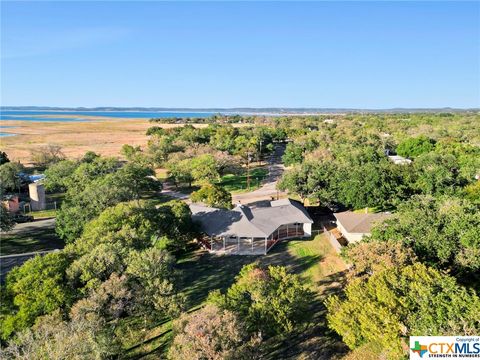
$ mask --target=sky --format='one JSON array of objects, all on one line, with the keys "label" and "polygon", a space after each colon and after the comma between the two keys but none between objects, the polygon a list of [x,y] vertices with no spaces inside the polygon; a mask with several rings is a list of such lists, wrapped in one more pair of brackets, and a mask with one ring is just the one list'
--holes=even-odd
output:
[{"label": "sky", "polygon": [[480,107],[480,2],[386,2],[131,2],[125,1],[85,2],[1,1],[1,104],[5,106],[85,106],[188,107],[197,108],[220,107],[300,107],[357,108]]}]

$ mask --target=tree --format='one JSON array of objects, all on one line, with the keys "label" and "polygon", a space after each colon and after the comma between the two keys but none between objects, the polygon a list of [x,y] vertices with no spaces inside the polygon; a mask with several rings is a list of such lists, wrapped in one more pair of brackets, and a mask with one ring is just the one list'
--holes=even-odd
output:
[{"label": "tree", "polygon": [[59,360],[64,359],[85,360],[92,360],[109,358],[118,352],[120,346],[115,339],[113,332],[109,331],[102,320],[95,316],[91,316],[87,319],[73,319],[69,321],[63,321],[61,311],[56,311],[49,315],[42,316],[32,328],[20,332],[15,340],[10,341],[9,346],[0,351],[0,357],[11,359],[46,359]]},{"label": "tree", "polygon": [[0,166],[0,184],[2,191],[7,191],[14,192],[18,191],[23,182],[21,175],[25,169],[23,165],[18,162],[7,162]]},{"label": "tree", "polygon": [[194,179],[192,173],[191,162],[188,158],[180,161],[170,161],[166,164],[169,174],[170,179],[172,179],[176,187],[178,187],[178,185],[187,183],[190,188]]},{"label": "tree", "polygon": [[391,240],[402,243],[413,250],[419,260],[431,266],[452,271],[459,276],[465,279],[475,280],[470,276],[477,274],[480,267],[480,212],[478,207],[467,200],[446,197],[440,198],[435,198],[428,196],[417,196],[399,206],[398,212],[378,226],[372,229],[371,239],[381,241]]},{"label": "tree", "polygon": [[209,206],[230,209],[232,206],[232,198],[231,194],[222,187],[218,185],[212,185],[208,184],[203,186],[197,191],[193,192],[191,195],[191,200],[194,202],[201,202]]},{"label": "tree", "polygon": [[454,194],[458,189],[466,184],[466,180],[461,177],[458,170],[459,166],[457,161],[454,156],[449,154],[443,155],[432,152],[420,155],[415,161],[414,165],[417,175],[415,186],[421,193],[431,195]]},{"label": "tree", "polygon": [[365,281],[357,278],[346,287],[344,299],[336,295],[329,298],[326,303],[328,311],[327,319],[329,326],[339,334],[350,348],[354,349],[368,343],[374,343],[382,348],[387,357],[401,357],[404,350],[403,343],[409,335],[475,335],[480,329],[478,318],[478,311],[480,300],[473,290],[468,290],[458,285],[455,279],[425,265],[418,263],[410,266],[398,268],[394,267],[375,273]]},{"label": "tree", "polygon": [[103,320],[105,323],[116,324],[121,317],[132,313],[136,299],[134,294],[131,289],[131,285],[126,275],[120,275],[113,273],[106,281],[102,283],[96,288],[91,290],[87,297],[76,302],[72,307],[70,313],[71,318],[76,319],[87,319],[93,316]]},{"label": "tree", "polygon": [[162,317],[169,316],[177,316],[183,308],[184,304],[184,297],[178,291],[176,284],[176,273],[173,267],[175,263],[174,257],[164,250],[153,248],[149,248],[142,251],[132,251],[127,261],[128,265],[126,273],[131,279],[132,286],[136,299],[135,310],[136,314],[143,316],[145,322],[148,320],[153,321]]},{"label": "tree", "polygon": [[313,295],[302,282],[298,276],[287,272],[286,268],[281,266],[270,266],[266,269],[261,268],[256,264],[250,264],[243,267],[236,279],[234,284],[229,288],[225,294],[221,294],[218,290],[211,293],[208,301],[222,308],[236,313],[245,323],[249,332],[253,334],[260,331],[262,335],[269,336],[291,332],[309,317],[309,303]]},{"label": "tree", "polygon": [[177,240],[175,247],[183,248],[191,238],[191,213],[187,205],[179,201],[173,201],[157,207],[153,203],[142,201],[134,202],[120,203],[104,210],[99,216],[88,223],[81,237],[76,240],[73,247],[76,253],[81,255],[89,253],[97,246],[104,243],[110,246],[118,242],[122,248],[136,249],[141,250],[155,244],[157,238],[164,236]]},{"label": "tree", "polygon": [[91,163],[95,161],[97,159],[101,157],[96,153],[93,151],[87,151],[84,155],[81,160],[82,163]]},{"label": "tree", "polygon": [[130,161],[134,160],[136,156],[140,153],[141,153],[141,149],[140,146],[133,146],[128,144],[124,144],[121,149],[121,153],[126,159]]},{"label": "tree", "polygon": [[38,147],[37,149],[31,151],[31,159],[34,164],[39,167],[46,167],[57,162],[65,159],[65,155],[63,154],[61,146],[52,144],[47,145]]},{"label": "tree", "polygon": [[6,163],[10,162],[10,161],[7,154],[5,153],[7,152],[1,151],[0,152],[0,165],[2,165]]},{"label": "tree", "polygon": [[204,154],[194,158],[190,161],[191,171],[192,176],[195,181],[200,184],[207,184],[212,183],[220,178],[219,173],[217,169],[217,164],[215,159],[212,155],[208,154]]},{"label": "tree", "polygon": [[70,290],[67,285],[65,273],[67,267],[69,263],[67,256],[61,252],[57,253],[52,253],[42,256],[38,255],[27,261],[21,266],[11,270],[6,277],[5,294],[6,299],[5,303],[9,305],[9,314],[2,318],[2,339],[8,339],[13,333],[31,326],[39,316],[51,313],[58,308],[65,307],[71,303],[72,295]]},{"label": "tree", "polygon": [[285,166],[290,166],[296,164],[298,164],[302,162],[304,158],[304,153],[305,149],[301,146],[294,143],[289,143],[286,147],[285,153],[282,157],[282,162],[283,162]]},{"label": "tree", "polygon": [[175,145],[173,137],[165,135],[161,136],[154,135],[148,142],[148,150],[151,155],[154,162],[159,166],[163,165],[164,163],[168,161],[168,157],[171,153],[182,150],[176,145]]},{"label": "tree", "polygon": [[102,282],[107,280],[113,273],[122,273],[126,267],[124,259],[129,249],[124,247],[118,242],[112,243],[101,243],[75,260],[73,262],[67,270],[67,274],[70,281],[77,287],[83,286],[83,291],[97,288]]},{"label": "tree", "polygon": [[194,360],[209,359],[213,360],[234,359],[253,359],[257,357],[253,354],[259,355],[258,348],[256,352],[253,352],[253,344],[258,343],[248,338],[245,331],[244,326],[233,312],[226,310],[222,310],[215,306],[211,305],[206,305],[205,307],[190,314],[185,313],[178,319],[174,321],[173,328],[174,338],[168,354],[169,359],[189,359]]},{"label": "tree", "polygon": [[138,164],[130,163],[119,169],[111,168],[108,163],[105,169],[101,161],[97,160],[90,164],[83,164],[76,169],[69,182],[67,195],[57,216],[56,223],[56,230],[60,237],[71,243],[82,234],[84,225],[90,220],[94,218],[107,208],[122,202],[140,198],[142,194],[161,189],[161,185],[156,179],[152,178],[153,169]]},{"label": "tree", "polygon": [[69,182],[69,177],[72,175],[79,165],[79,163],[69,160],[62,160],[48,167],[45,172],[45,179],[44,181],[45,189],[50,192],[64,192],[67,190]]},{"label": "tree", "polygon": [[381,242],[379,241],[373,241],[369,242],[361,241],[361,242],[349,244],[344,250],[342,254],[346,261],[354,266],[350,267],[350,272],[353,277],[367,277],[389,268],[398,267],[404,267],[412,264],[416,261],[416,257],[412,250],[401,243],[392,241]]},{"label": "tree", "polygon": [[464,188],[464,192],[465,198],[469,200],[473,203],[480,206],[480,180],[469,185]]},{"label": "tree", "polygon": [[3,203],[0,203],[0,229],[2,232],[6,232],[11,230],[14,227],[15,223],[12,216],[9,211],[6,207]]},{"label": "tree", "polygon": [[157,207],[147,202],[138,202],[120,203],[103,211],[98,217],[87,224],[83,233],[84,234],[66,249],[76,257],[67,272],[69,279],[75,287],[81,288],[83,292],[97,287],[114,273],[122,274],[129,264],[128,257],[132,250],[144,250],[153,245],[159,250],[164,249],[171,251],[179,252],[185,249],[187,244],[192,238],[191,212],[185,203],[178,201],[173,201]]},{"label": "tree", "polygon": [[396,151],[398,155],[403,156],[409,158],[415,158],[420,155],[434,150],[435,144],[435,140],[422,136],[413,138],[408,138],[403,141],[397,146]]}]

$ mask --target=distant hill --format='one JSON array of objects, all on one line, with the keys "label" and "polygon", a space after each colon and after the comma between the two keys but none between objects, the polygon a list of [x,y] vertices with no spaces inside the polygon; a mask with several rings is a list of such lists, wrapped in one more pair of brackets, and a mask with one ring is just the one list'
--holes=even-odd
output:
[{"label": "distant hill", "polygon": [[306,114],[365,113],[419,113],[426,112],[430,113],[447,112],[479,112],[480,108],[473,108],[465,109],[445,107],[443,108],[402,108],[380,109],[335,108],[249,108],[245,107],[231,108],[178,108],[156,107],[95,107],[91,108],[83,107],[59,107],[37,106],[1,106],[0,111],[16,110],[21,111],[112,111],[161,112],[203,112],[230,113],[270,114]]}]

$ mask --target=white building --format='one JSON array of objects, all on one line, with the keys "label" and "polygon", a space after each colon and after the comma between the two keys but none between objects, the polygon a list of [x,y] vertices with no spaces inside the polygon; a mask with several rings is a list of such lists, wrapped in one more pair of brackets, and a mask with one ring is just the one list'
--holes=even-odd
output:
[{"label": "white building", "polygon": [[389,160],[390,160],[396,164],[401,165],[407,165],[412,163],[412,160],[408,159],[398,155],[388,155]]},{"label": "white building", "polygon": [[389,213],[357,213],[350,211],[344,211],[346,212],[335,213],[337,227],[343,236],[349,243],[358,242],[366,235],[370,235],[371,229],[374,224],[383,221],[392,215]]}]

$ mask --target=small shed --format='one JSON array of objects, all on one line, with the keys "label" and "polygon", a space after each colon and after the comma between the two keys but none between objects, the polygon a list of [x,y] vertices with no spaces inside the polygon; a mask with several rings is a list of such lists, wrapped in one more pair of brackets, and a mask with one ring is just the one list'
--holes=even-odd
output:
[{"label": "small shed", "polygon": [[46,208],[46,201],[45,190],[44,185],[38,182],[34,182],[36,183],[30,183],[29,186],[29,193],[31,210],[34,211],[45,210]]},{"label": "small shed", "polygon": [[386,219],[391,216],[391,213],[384,212],[382,213],[358,213],[350,211],[346,211],[342,212],[333,214],[335,215],[337,226],[343,236],[349,243],[358,242],[365,236],[370,234],[373,225]]}]

